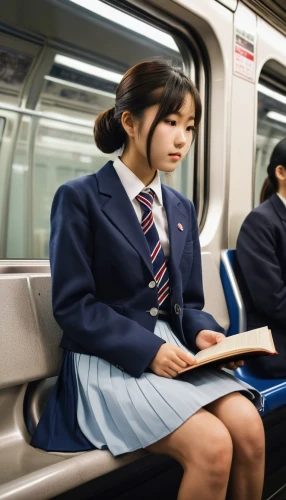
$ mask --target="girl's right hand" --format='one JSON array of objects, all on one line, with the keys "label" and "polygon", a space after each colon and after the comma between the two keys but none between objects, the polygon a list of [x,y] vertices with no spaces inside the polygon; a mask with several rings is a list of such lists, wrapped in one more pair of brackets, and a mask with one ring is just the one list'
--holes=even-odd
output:
[{"label": "girl's right hand", "polygon": [[168,378],[172,378],[176,377],[181,370],[197,363],[193,356],[177,346],[171,344],[165,343],[159,349],[156,355],[151,362],[149,366],[154,373],[160,376]]}]

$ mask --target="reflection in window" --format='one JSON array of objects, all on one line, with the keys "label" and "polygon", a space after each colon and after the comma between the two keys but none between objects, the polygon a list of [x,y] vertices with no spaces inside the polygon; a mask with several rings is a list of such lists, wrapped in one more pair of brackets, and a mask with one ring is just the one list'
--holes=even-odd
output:
[{"label": "reflection in window", "polygon": [[75,117],[81,117],[84,113],[94,117],[104,110],[114,105],[115,99],[116,86],[121,79],[122,75],[72,58],[60,55],[56,55],[49,75],[45,75],[45,85],[43,90],[39,110],[48,111],[52,108],[58,108],[62,107],[65,113],[67,109],[70,109]]},{"label": "reflection in window", "polygon": [[127,29],[135,32],[137,35],[146,37],[175,51],[179,51],[177,45],[172,37],[168,34],[138,19],[111,6],[100,0],[70,0],[71,2],[76,4],[99,16],[101,16],[109,21]]},{"label": "reflection in window", "polygon": [[254,202],[256,207],[259,203],[260,192],[263,182],[267,175],[267,168],[271,154],[276,144],[281,140],[286,137],[286,98],[285,93],[280,92],[261,82],[258,86],[258,109],[257,132],[256,159],[255,182],[255,197]]},{"label": "reflection in window", "polygon": [[25,54],[5,47],[0,47],[0,101],[6,103],[18,105],[21,91],[25,80],[33,60],[31,56]]},{"label": "reflection in window", "polygon": [[29,251],[29,226],[28,222],[29,216],[29,202],[30,198],[29,193],[29,142],[30,118],[24,116],[21,123],[18,141],[12,166],[10,190],[9,203],[9,209],[6,257],[11,259],[16,258],[30,258]]},{"label": "reflection in window", "polygon": [[50,211],[53,198],[58,187],[71,179],[96,172],[111,157],[100,152],[95,146],[93,136],[92,123],[83,125],[74,125],[67,122],[61,122],[50,119],[44,118],[39,120],[35,139],[33,180],[33,201],[32,254],[29,258],[48,258],[48,246],[50,227]]}]

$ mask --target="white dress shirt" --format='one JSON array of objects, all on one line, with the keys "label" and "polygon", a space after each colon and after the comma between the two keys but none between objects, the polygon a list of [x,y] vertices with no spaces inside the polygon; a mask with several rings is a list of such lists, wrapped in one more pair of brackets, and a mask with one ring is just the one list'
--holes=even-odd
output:
[{"label": "white dress shirt", "polygon": [[123,163],[118,156],[114,161],[113,165],[120,180],[131,202],[137,216],[139,222],[141,223],[143,211],[139,202],[135,197],[142,191],[146,191],[151,188],[155,194],[153,205],[153,214],[154,220],[159,236],[160,241],[166,258],[169,258],[169,238],[167,216],[163,204],[160,176],[157,172],[155,177],[151,183],[147,186]]},{"label": "white dress shirt", "polygon": [[281,200],[285,207],[286,209],[286,198],[285,198],[281,195],[278,193],[276,193],[277,195]]}]

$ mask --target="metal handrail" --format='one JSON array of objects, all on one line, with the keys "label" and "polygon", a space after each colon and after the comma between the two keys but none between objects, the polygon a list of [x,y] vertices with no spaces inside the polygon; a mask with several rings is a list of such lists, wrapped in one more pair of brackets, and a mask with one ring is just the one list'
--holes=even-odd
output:
[{"label": "metal handrail", "polygon": [[22,108],[15,106],[7,105],[0,103],[0,110],[15,112],[24,115],[26,115],[34,117],[47,119],[58,122],[70,124],[79,125],[83,127],[90,128],[91,125],[86,123],[86,124],[79,120],[74,119],[72,118],[68,119],[62,118],[55,116],[54,117],[46,114],[42,112],[35,111],[28,109]]}]

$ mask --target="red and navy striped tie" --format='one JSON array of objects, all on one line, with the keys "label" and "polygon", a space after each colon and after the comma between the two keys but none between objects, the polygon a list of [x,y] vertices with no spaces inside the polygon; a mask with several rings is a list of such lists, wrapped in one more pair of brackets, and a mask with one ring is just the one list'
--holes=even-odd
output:
[{"label": "red and navy striped tie", "polygon": [[151,189],[149,192],[142,191],[136,198],[139,202],[143,210],[143,213],[141,225],[150,249],[151,258],[153,267],[154,279],[157,285],[158,295],[158,301],[160,310],[168,310],[170,289],[169,288],[169,276],[164,253],[154,221],[152,209],[153,207],[154,193]]}]

